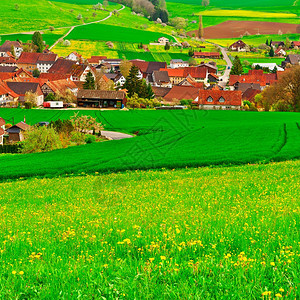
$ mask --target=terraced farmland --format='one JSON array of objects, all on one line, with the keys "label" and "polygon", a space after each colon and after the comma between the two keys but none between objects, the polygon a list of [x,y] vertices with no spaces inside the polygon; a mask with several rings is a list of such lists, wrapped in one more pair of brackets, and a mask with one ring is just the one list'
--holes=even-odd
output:
[{"label": "terraced farmland", "polygon": [[[80,111],[80,114],[89,114],[96,117],[105,124],[105,129],[132,133],[138,132],[137,136],[132,139],[92,144],[64,149],[51,152],[26,155],[16,155],[8,157],[0,157],[1,167],[0,178],[42,176],[47,175],[51,176],[59,174],[87,172],[101,172],[125,170],[132,169],[175,168],[229,164],[242,164],[285,160],[300,158],[300,118],[298,113],[258,113],[230,111],[114,111],[107,112],[93,111]],[[7,119],[15,115],[15,122],[23,119],[25,114],[27,122],[34,124],[40,121],[48,121],[59,118],[69,118],[75,111],[35,111],[0,109],[0,115]]]}]

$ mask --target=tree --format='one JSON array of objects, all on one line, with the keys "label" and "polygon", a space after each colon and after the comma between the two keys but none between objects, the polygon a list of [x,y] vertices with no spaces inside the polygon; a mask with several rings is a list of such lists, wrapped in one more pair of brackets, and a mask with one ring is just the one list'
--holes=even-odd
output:
[{"label": "tree", "polygon": [[45,98],[45,101],[54,101],[55,99],[55,97],[53,93],[49,93]]},{"label": "tree", "polygon": [[269,46],[269,42],[267,38],[266,43],[266,45]]},{"label": "tree", "polygon": [[108,1],[107,0],[103,0],[103,5],[105,9],[106,9],[108,5]]},{"label": "tree", "polygon": [[240,60],[238,56],[235,56],[235,59],[234,59],[232,68],[230,74],[233,75],[241,75],[243,72],[243,67]]},{"label": "tree", "polygon": [[272,57],[274,57],[274,50],[272,46],[271,47],[271,48],[269,52],[269,56]]},{"label": "tree", "polygon": [[24,101],[32,104],[32,108],[33,107],[37,106],[37,102],[38,96],[37,94],[30,91],[27,91],[25,94],[24,100],[26,100]]},{"label": "tree", "polygon": [[41,33],[37,31],[37,32],[34,33],[32,37],[32,41],[33,45],[35,45],[37,47],[37,51],[38,53],[42,53],[44,49],[44,44],[43,39]]},{"label": "tree", "polygon": [[95,89],[95,80],[93,74],[89,71],[86,76],[86,79],[84,85],[83,83],[83,87],[84,89],[88,89],[92,90]]},{"label": "tree", "polygon": [[186,19],[185,19],[181,17],[176,17],[172,19],[171,18],[170,24],[171,22],[171,25],[175,27],[177,30],[186,28],[187,24]]},{"label": "tree", "polygon": [[34,69],[32,73],[33,77],[38,78],[40,75],[40,71],[38,69]]},{"label": "tree", "polygon": [[129,73],[130,74],[126,77],[126,81],[124,85],[124,88],[127,89],[128,93],[128,97],[132,97],[136,92],[139,96],[141,94],[142,88],[142,80],[138,78],[139,68],[133,65],[130,70]]},{"label": "tree", "polygon": [[290,49],[291,47],[291,43],[288,37],[286,37],[285,45],[286,49]]},{"label": "tree", "polygon": [[19,10],[19,6],[20,5],[16,4],[15,3],[14,8],[17,12]]},{"label": "tree", "polygon": [[170,50],[170,44],[171,43],[167,42],[164,47],[164,48],[166,51]]},{"label": "tree", "polygon": [[203,23],[202,19],[202,15],[200,15],[199,18],[199,23],[198,34],[198,38],[201,39],[204,37]]},{"label": "tree", "polygon": [[209,6],[210,3],[209,0],[202,0],[202,6],[205,6],[203,7]]},{"label": "tree", "polygon": [[52,33],[55,29],[53,26],[50,26],[49,29]]},{"label": "tree", "polygon": [[11,54],[15,57],[16,57],[15,50],[14,46],[12,44],[11,47]]},{"label": "tree", "polygon": [[23,143],[22,142],[22,147],[21,152],[23,153],[27,153],[42,152],[51,151],[57,149],[62,148],[62,145],[59,136],[55,130],[54,129],[54,128],[43,126],[39,126],[41,127],[32,127],[34,128],[26,132],[25,133],[25,139]]},{"label": "tree", "polygon": [[122,75],[126,78],[129,74],[130,70],[132,66],[132,63],[129,61],[125,59],[121,61],[120,66],[120,71]]},{"label": "tree", "polygon": [[80,14],[78,14],[77,19],[77,20],[81,20],[82,19],[82,15]]},{"label": "tree", "polygon": [[93,133],[97,133],[101,134],[101,130],[105,129],[104,128],[104,125],[103,127],[102,123],[97,122],[96,118],[94,118],[90,116],[85,115],[81,116],[78,115],[78,113],[75,113],[71,118],[72,126],[73,124],[74,130],[75,130],[82,133],[88,133],[89,131],[93,131]]},{"label": "tree", "polygon": [[71,121],[69,120],[64,120],[58,119],[58,120],[50,122],[50,127],[53,127],[58,134],[60,134],[62,133],[68,136],[70,135],[73,130],[74,132],[74,127]]},{"label": "tree", "polygon": [[190,48],[188,52],[188,56],[191,57],[195,56],[194,55],[194,49],[192,48]]},{"label": "tree", "polygon": [[71,46],[71,42],[68,40],[64,40],[62,44],[63,44],[63,46],[67,47]]},{"label": "tree", "polygon": [[277,83],[272,85],[269,87],[263,90],[261,98],[261,102],[265,109],[269,110],[272,106],[280,101],[284,101],[290,108],[290,110],[295,112],[300,111],[300,65],[295,67],[291,68],[281,76]]}]

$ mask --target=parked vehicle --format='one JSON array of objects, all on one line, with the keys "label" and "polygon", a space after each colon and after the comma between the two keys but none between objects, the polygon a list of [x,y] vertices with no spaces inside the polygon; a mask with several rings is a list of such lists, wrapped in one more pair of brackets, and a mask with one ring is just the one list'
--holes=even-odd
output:
[{"label": "parked vehicle", "polygon": [[63,102],[61,101],[47,101],[49,102],[44,102],[44,108],[63,108],[64,106]]}]

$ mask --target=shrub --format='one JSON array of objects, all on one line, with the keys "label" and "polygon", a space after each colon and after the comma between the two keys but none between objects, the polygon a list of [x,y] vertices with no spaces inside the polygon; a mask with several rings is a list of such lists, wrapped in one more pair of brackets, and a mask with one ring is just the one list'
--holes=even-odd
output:
[{"label": "shrub", "polygon": [[54,129],[54,128],[43,126],[39,127],[32,127],[34,128],[26,132],[25,133],[25,140],[22,144],[22,148],[21,152],[23,153],[27,153],[42,152],[51,151],[57,149],[62,148],[62,145],[59,136]]},{"label": "shrub", "polygon": [[88,145],[89,144],[96,142],[96,137],[94,135],[88,134],[87,136],[86,134],[85,141]]},{"label": "shrub", "polygon": [[26,109],[30,109],[33,108],[33,103],[28,101],[26,101],[25,100],[24,105]]},{"label": "shrub", "polygon": [[70,138],[71,142],[77,145],[80,145],[84,143],[85,141],[85,134],[82,133],[77,131],[73,131],[70,136]]}]

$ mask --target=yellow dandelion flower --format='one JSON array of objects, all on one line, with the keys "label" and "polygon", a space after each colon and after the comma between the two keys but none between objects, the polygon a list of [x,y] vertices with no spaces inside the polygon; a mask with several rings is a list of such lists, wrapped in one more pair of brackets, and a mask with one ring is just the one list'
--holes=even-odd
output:
[{"label": "yellow dandelion flower", "polygon": [[24,273],[25,272],[21,271],[20,270],[19,275],[23,276],[21,275],[24,275]]},{"label": "yellow dandelion flower", "polygon": [[166,260],[166,256],[160,256],[161,260]]},{"label": "yellow dandelion flower", "polygon": [[284,289],[282,288],[279,289],[280,292],[284,292]]},{"label": "yellow dandelion flower", "polygon": [[12,273],[14,276],[17,272],[16,271],[12,271]]},{"label": "yellow dandelion flower", "polygon": [[270,266],[275,266],[275,263],[273,262],[269,263],[272,265]]},{"label": "yellow dandelion flower", "polygon": [[281,298],[282,296],[282,295],[278,293],[274,295],[276,296],[274,297]]}]

